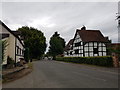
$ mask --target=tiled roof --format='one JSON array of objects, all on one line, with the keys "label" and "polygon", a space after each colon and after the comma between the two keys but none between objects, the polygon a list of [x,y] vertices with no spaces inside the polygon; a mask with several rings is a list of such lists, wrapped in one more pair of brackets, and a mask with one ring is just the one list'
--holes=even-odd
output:
[{"label": "tiled roof", "polygon": [[72,48],[69,46],[73,44],[73,39],[71,39],[68,43],[64,49],[66,51],[70,50]]},{"label": "tiled roof", "polygon": [[93,41],[98,42],[108,42],[108,41],[102,34],[99,30],[77,30],[77,31],[79,34],[83,42],[89,42]]}]

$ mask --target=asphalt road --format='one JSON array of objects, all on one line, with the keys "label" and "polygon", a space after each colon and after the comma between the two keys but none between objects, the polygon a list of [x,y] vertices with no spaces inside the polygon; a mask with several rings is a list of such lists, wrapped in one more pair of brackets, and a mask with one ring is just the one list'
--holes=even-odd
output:
[{"label": "asphalt road", "polygon": [[56,61],[41,60],[43,61],[37,61],[33,62],[34,64],[33,72],[19,79],[9,83],[3,84],[3,88],[117,88],[118,86],[118,74],[117,69],[113,68],[107,68],[92,66],[88,65],[84,65],[68,63]]}]

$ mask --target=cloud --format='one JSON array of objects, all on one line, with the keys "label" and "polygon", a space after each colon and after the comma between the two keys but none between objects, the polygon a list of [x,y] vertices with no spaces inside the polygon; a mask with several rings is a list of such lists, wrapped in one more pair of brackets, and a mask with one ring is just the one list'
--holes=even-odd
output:
[{"label": "cloud", "polygon": [[84,25],[89,29],[101,30],[101,31],[105,36],[109,36],[112,40],[113,42],[117,42],[117,28],[116,13],[118,12],[117,7],[118,9],[118,3],[116,2],[3,2],[2,5],[2,19],[11,29],[15,30],[20,27],[25,25],[32,26],[39,29],[39,30],[43,31],[47,39],[47,42],[49,42],[49,39],[55,31],[58,31],[60,34],[65,40],[67,42],[74,36],[76,29],[76,28],[80,28]]},{"label": "cloud", "polygon": [[[9,2],[118,2],[120,0],[9,0]],[[8,2],[8,0],[1,0],[4,2]]]}]

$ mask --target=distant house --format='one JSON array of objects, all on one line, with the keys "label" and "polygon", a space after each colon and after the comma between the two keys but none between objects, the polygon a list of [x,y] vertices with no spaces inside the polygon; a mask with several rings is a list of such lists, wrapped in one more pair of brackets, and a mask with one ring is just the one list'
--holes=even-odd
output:
[{"label": "distant house", "polygon": [[100,56],[106,56],[107,54],[107,44],[110,43],[110,40],[108,40],[108,37],[104,37],[100,31],[98,30],[86,30],[86,27],[82,27],[81,30],[77,29],[73,39],[70,40],[66,46],[64,50],[64,56],[67,57],[85,57]]},{"label": "distant house", "polygon": [[0,22],[0,37],[2,38],[0,38],[2,41],[5,40],[7,41],[8,45],[6,48],[5,52],[5,56],[4,60],[3,65],[6,64],[7,64],[7,56],[10,56],[14,61],[15,59],[15,63],[16,63],[21,60],[20,59],[20,58],[24,58],[24,46],[23,42],[20,37],[20,32],[16,31],[11,31],[1,20]]},{"label": "distant house", "polygon": [[71,39],[65,47],[64,51],[64,55],[67,56],[73,56],[73,39]]}]

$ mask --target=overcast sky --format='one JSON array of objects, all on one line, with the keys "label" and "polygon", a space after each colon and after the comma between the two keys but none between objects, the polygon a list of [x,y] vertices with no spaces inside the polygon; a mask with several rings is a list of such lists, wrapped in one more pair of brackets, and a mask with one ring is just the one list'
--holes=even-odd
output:
[{"label": "overcast sky", "polygon": [[12,30],[15,30],[22,26],[26,26],[25,25],[34,27],[42,31],[46,37],[47,39],[47,43],[49,43],[49,39],[53,34],[57,30],[60,34],[65,40],[67,42],[73,37],[77,28],[81,28],[84,24],[88,30],[100,30],[103,34],[105,36],[109,36],[113,43],[118,41],[117,22],[115,19],[116,19],[116,14],[118,11],[118,3],[116,2],[3,2],[2,5],[2,17],[0,17],[5,24]]}]

